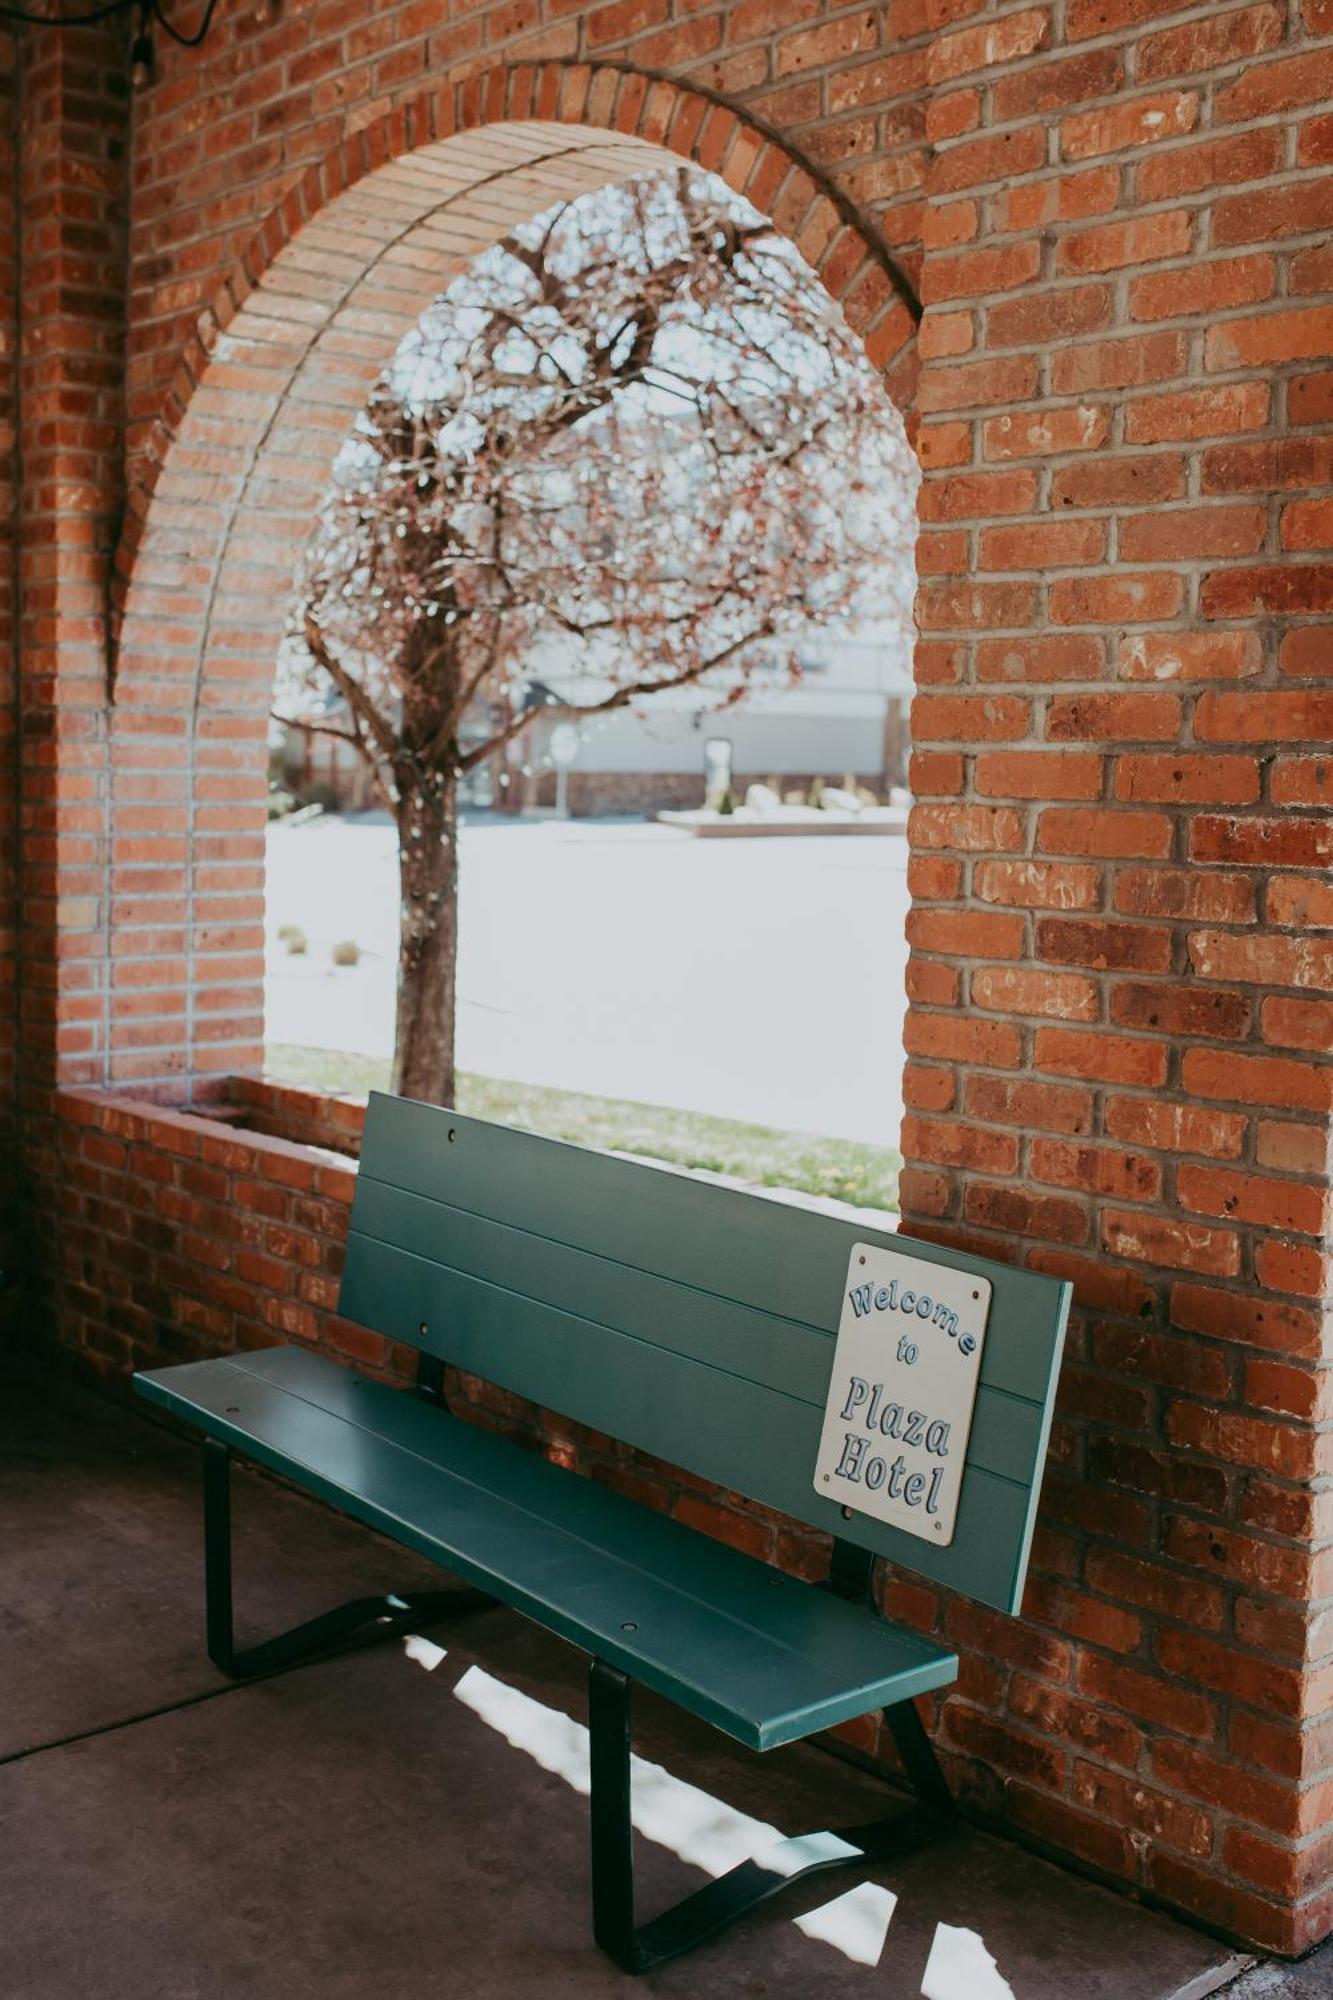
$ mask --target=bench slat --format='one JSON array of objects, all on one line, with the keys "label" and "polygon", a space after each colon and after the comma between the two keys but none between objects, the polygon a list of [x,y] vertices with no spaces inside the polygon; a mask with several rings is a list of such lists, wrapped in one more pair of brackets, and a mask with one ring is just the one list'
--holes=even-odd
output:
[{"label": "bench slat", "polygon": [[[369,1107],[340,1308],[347,1317],[445,1358],[509,1389],[1005,1610],[1018,1609],[1047,1442],[1051,1396],[1071,1293],[1066,1284],[837,1217],[375,1093]],[[847,1518],[813,1489],[813,1471],[848,1258],[859,1240],[990,1277],[994,1291],[955,1539],[944,1549],[863,1516]]]},{"label": "bench slat", "polygon": [[602,1153],[382,1094],[371,1092],[360,1166],[361,1176],[551,1239],[817,1329],[834,1329],[852,1244],[863,1240],[991,1278],[995,1286],[982,1379],[1035,1402],[1045,1401],[1050,1382],[1051,1328],[1065,1284],[1034,1273],[769,1197],[715,1185],[685,1173]]},{"label": "bench slat", "polygon": [[865,1712],[948,1684],[957,1673],[955,1656],[746,1556],[483,1431],[307,1352],[279,1349],[137,1375],[139,1393],[433,1560],[757,1749],[770,1748]]},{"label": "bench slat", "polygon": [[[637,1333],[443,1264],[367,1239],[361,1242],[342,1310],[396,1338],[419,1344],[420,1321],[449,1328],[449,1357],[459,1366],[552,1408],[567,1408],[571,1380],[578,1382],[584,1422],[651,1451],[660,1432],[660,1399],[682,1399],[691,1416],[686,1446],[709,1456],[708,1469],[683,1456],[676,1463],[791,1512],[819,1504],[810,1480],[833,1347],[831,1336],[806,1335],[817,1348],[814,1369],[802,1368],[800,1375],[821,1385],[813,1395],[714,1363],[704,1343],[679,1321],[660,1326],[659,1337]],[[1040,1407],[998,1391],[979,1391],[968,1465],[1025,1488],[1043,1419]],[[626,1341],[638,1349],[633,1366],[626,1366]],[[806,1487],[793,1486],[790,1474],[803,1468]],[[730,1468],[729,1476],[717,1472],[718,1450]],[[786,1498],[773,1498],[775,1477]]]}]

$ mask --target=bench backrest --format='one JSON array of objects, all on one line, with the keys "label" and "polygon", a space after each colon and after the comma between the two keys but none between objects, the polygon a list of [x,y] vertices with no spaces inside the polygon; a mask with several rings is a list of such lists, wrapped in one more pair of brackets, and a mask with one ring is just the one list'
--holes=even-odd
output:
[{"label": "bench backrest", "polygon": [[[558,1142],[401,1099],[371,1095],[340,1302],[343,1315],[695,1474],[879,1553],[994,1607],[1016,1611],[1022,1591],[1070,1289],[1057,1281],[786,1202],[720,1187],[687,1174]],[[840,1507],[814,1491],[813,1476],[849,1254],[859,1240],[988,1276],[994,1288],[955,1535],[945,1549]]]}]

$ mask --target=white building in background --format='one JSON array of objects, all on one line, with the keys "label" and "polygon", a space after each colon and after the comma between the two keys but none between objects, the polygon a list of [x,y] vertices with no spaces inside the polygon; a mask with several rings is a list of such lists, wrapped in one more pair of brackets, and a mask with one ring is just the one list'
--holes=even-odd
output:
[{"label": "white building in background", "polygon": [[[785,663],[751,674],[743,701],[725,707],[726,679],[658,694],[605,717],[579,720],[579,749],[566,779],[569,808],[576,814],[644,812],[703,803],[706,743],[726,739],[736,786],[776,779],[780,787],[854,778],[878,794],[905,781],[908,707],[912,687],[910,637],[900,622],[886,621],[808,637],[798,647],[799,676],[793,681]],[[479,767],[465,790],[468,804],[512,811],[553,805],[556,781],[547,751],[561,709],[540,706],[528,731],[511,749],[508,763]],[[284,782],[298,795],[356,811],[373,803],[360,761],[348,744],[288,727],[277,754]],[[551,645],[534,661],[533,694],[586,701],[598,698],[598,683],[564,674],[558,649]],[[478,735],[491,733],[480,717]]]},{"label": "white building in background", "polygon": [[[703,802],[706,745],[720,737],[728,743],[735,784],[776,780],[779,788],[852,777],[882,796],[889,785],[905,783],[908,705],[912,688],[910,635],[898,621],[885,621],[807,637],[797,647],[798,675],[793,680],[786,663],[752,673],[742,701],[726,706],[727,679],[653,695],[610,716],[579,720],[579,746],[566,783],[573,813],[648,811]],[[499,795],[513,788],[526,805],[550,805],[556,788],[546,749],[562,712],[554,705],[538,715],[504,772],[488,771],[473,793],[476,804],[506,804]],[[536,663],[535,687],[551,696],[594,701],[599,689],[582,676],[576,684],[563,673],[557,649],[549,648]]]}]

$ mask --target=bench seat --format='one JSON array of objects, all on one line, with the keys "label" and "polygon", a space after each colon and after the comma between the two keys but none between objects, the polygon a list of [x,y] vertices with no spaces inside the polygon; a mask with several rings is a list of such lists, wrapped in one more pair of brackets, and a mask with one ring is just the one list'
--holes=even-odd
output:
[{"label": "bench seat", "polygon": [[755,1749],[767,1749],[947,1685],[957,1676],[957,1656],[878,1618],[872,1610],[795,1579],[496,1436],[304,1350],[282,1347],[139,1374],[135,1385],[149,1400],[464,1579]]}]

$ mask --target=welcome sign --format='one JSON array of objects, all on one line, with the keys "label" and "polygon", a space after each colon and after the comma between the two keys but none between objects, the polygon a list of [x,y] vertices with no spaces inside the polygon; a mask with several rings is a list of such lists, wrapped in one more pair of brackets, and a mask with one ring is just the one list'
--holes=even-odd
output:
[{"label": "welcome sign", "polygon": [[993,1287],[985,1278],[881,1246],[857,1242],[850,1257],[815,1477],[816,1488],[824,1497],[943,1547],[952,1542]]}]

